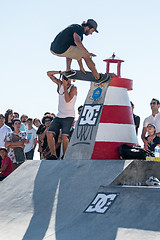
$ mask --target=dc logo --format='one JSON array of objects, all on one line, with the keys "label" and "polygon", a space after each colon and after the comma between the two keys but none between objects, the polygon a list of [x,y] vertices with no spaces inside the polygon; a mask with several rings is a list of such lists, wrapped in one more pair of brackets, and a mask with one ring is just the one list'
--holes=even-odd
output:
[{"label": "dc logo", "polygon": [[81,126],[87,125],[92,126],[96,125],[96,123],[98,119],[102,106],[103,105],[84,105],[83,111],[78,125]]},{"label": "dc logo", "polygon": [[89,213],[97,213],[104,214],[109,208],[113,203],[119,194],[120,193],[107,193],[109,194],[103,193],[98,193],[94,199],[84,212]]}]

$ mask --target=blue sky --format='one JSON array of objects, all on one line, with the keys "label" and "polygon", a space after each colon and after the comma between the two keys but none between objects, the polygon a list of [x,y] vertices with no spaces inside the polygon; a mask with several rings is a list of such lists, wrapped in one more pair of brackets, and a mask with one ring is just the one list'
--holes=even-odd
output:
[{"label": "blue sky", "polygon": [[[159,88],[160,69],[159,65],[160,59],[160,33],[159,29],[160,19],[159,8],[160,10],[160,0],[154,0],[150,1],[146,0],[120,0],[78,1],[30,0],[26,1],[22,0],[6,0],[1,2],[0,7],[0,30],[1,34],[0,43],[0,75],[1,77],[0,112],[4,113],[9,107],[21,114],[26,114],[31,117],[37,117],[42,118],[44,112],[48,111],[57,113],[57,104],[58,96],[56,91],[56,87],[46,75],[47,70],[65,70],[65,59],[56,57],[51,54],[49,50],[51,42],[58,32],[70,24],[75,23],[81,24],[84,19],[92,18],[97,21],[99,33],[95,33],[91,36],[84,37],[83,43],[89,51],[98,55],[94,59],[98,72],[105,72],[106,67],[103,60],[110,57],[114,51],[117,56],[126,61],[122,63],[121,74],[122,76],[133,80],[134,89],[129,93],[130,99],[135,103],[135,113],[141,117],[141,127],[145,117],[151,114],[149,103],[152,97],[160,99]],[[83,104],[89,89],[89,83],[76,81],[76,85],[78,89],[78,97],[76,105],[76,110],[79,105]],[[77,64],[74,60],[72,68],[77,69]]]}]

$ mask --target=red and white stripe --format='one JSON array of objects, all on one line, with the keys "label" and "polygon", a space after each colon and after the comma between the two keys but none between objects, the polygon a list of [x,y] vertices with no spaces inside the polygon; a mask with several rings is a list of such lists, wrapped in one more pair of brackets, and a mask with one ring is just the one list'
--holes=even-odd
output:
[{"label": "red and white stripe", "polygon": [[97,133],[94,147],[91,159],[119,159],[119,153],[117,147],[125,143],[128,144],[136,144],[138,143],[134,124],[132,111],[127,91],[132,89],[132,80],[121,78],[113,78],[110,83],[108,88],[106,94],[103,107],[101,116]]}]

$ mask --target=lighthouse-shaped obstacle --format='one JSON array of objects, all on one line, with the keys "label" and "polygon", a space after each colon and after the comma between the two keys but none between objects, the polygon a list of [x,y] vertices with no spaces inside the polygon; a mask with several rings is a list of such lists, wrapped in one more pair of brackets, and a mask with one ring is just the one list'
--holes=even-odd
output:
[{"label": "lighthouse-shaped obstacle", "polygon": [[113,54],[111,58],[104,60],[107,64],[106,72],[109,73],[110,63],[117,63],[117,74],[111,74],[111,81],[98,85],[94,83],[91,83],[91,87],[88,94],[80,117],[77,124],[65,155],[65,159],[76,160],[88,160],[92,159],[96,160],[101,159],[118,159],[120,158],[118,150],[118,146],[119,146],[125,143],[128,144],[136,144],[138,143],[135,129],[132,111],[130,102],[127,90],[132,90],[132,80],[120,77],[120,71],[121,63],[125,61],[119,59]]}]

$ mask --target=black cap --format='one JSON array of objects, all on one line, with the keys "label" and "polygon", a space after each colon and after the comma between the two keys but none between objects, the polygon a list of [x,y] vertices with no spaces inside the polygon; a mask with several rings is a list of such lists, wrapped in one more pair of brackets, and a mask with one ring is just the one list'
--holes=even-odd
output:
[{"label": "black cap", "polygon": [[88,25],[94,28],[96,30],[94,31],[98,33],[97,28],[97,26],[98,26],[96,21],[92,19],[88,19],[87,21],[87,25]]}]

